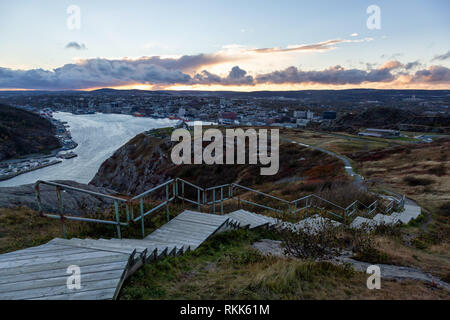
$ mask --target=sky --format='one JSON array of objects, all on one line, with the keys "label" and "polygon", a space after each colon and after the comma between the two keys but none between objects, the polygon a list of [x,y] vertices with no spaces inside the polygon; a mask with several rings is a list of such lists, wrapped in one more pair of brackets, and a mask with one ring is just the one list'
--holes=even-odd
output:
[{"label": "sky", "polygon": [[345,0],[280,0],[276,1],[258,0],[168,0],[162,1],[140,0],[117,1],[53,0],[26,0],[20,1],[0,0],[0,90],[23,89],[56,90],[90,90],[103,87],[148,89],[239,90],[243,91],[364,88],[427,89],[450,89],[450,2],[446,0]]}]

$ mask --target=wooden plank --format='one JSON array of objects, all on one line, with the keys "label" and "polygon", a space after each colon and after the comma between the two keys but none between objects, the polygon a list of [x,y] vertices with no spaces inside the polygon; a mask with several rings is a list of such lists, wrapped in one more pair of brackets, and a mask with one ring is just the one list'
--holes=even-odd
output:
[{"label": "wooden plank", "polygon": [[16,251],[3,254],[0,255],[0,257],[7,257],[14,256],[18,257],[23,255],[27,255],[31,253],[44,252],[49,251],[47,250],[60,251],[65,250],[68,248],[65,246],[55,245],[48,243],[47,244],[37,247],[31,247],[29,248]]},{"label": "wooden plank", "polygon": [[78,290],[74,289],[71,290],[67,288],[66,284],[60,286],[56,286],[43,288],[39,288],[19,291],[7,292],[1,294],[0,298],[4,300],[21,299],[26,299],[41,298],[51,296],[60,295],[64,295],[83,292],[85,291],[94,290],[116,288],[119,283],[120,279],[109,279],[107,280],[93,281],[81,283],[82,288]]},{"label": "wooden plank", "polygon": [[208,224],[217,225],[223,223],[227,218],[226,216],[222,215],[217,215],[202,213],[195,212],[189,211],[185,211],[185,212],[181,214],[174,218],[174,219],[178,219],[192,221],[193,219],[197,219],[203,223]]},{"label": "wooden plank", "polygon": [[218,220],[215,219],[213,220],[208,217],[203,217],[196,215],[188,216],[190,215],[185,215],[183,216],[177,216],[175,219],[178,221],[194,222],[206,225],[209,225],[217,227],[221,225],[226,222],[227,218],[228,217],[222,216],[218,216],[221,218]]},{"label": "wooden plank", "polygon": [[127,246],[123,245],[120,246],[109,243],[101,242],[97,240],[92,240],[88,239],[84,240],[78,240],[71,239],[67,246],[86,248],[97,251],[118,252],[116,253],[130,254],[136,249],[139,253],[144,251],[147,248],[143,247],[131,246],[132,245]]},{"label": "wooden plank", "polygon": [[182,229],[186,231],[198,231],[211,233],[217,230],[218,226],[207,225],[200,223],[189,221],[180,221],[180,220],[175,223],[170,224],[170,223],[159,229],[159,230],[170,229]]},{"label": "wooden plank", "polygon": [[65,257],[65,259],[56,260],[52,258],[47,258],[45,262],[41,260],[28,262],[27,264],[22,263],[18,265],[17,263],[10,263],[6,266],[2,266],[4,270],[0,270],[2,275],[14,275],[29,272],[33,272],[57,269],[66,268],[70,265],[76,265],[80,266],[98,264],[102,264],[110,262],[124,261],[128,261],[129,255],[121,254],[116,254],[109,252],[101,251],[86,255]]},{"label": "wooden plank", "polygon": [[195,234],[187,232],[175,232],[171,231],[157,230],[145,239],[161,238],[166,239],[170,241],[172,239],[180,241],[202,241],[207,238],[210,234]]},{"label": "wooden plank", "polygon": [[234,212],[230,214],[230,217],[241,222],[246,225],[249,224],[251,228],[254,228],[262,226],[268,224],[268,221],[260,217],[254,216],[245,211],[240,211],[242,212],[237,211],[239,212]]},{"label": "wooden plank", "polygon": [[54,252],[54,251],[50,249],[50,250],[44,252],[32,253],[29,255],[22,255],[18,257],[11,257],[0,259],[0,263],[11,261],[18,261],[16,262],[22,261],[31,260],[50,257],[59,257],[62,255],[68,255],[84,253],[95,252],[95,250],[91,250],[87,248],[78,248],[67,246],[66,249],[67,250]]},{"label": "wooden plank", "polygon": [[209,229],[197,228],[196,225],[192,226],[190,224],[189,226],[187,222],[183,224],[185,225],[174,225],[168,226],[165,228],[157,229],[160,231],[172,232],[176,233],[179,232],[185,234],[194,234],[209,235],[214,233],[218,228],[219,227],[214,227]]},{"label": "wooden plank", "polygon": [[115,286],[111,288],[99,289],[73,293],[60,295],[54,295],[29,299],[32,300],[103,300],[112,299],[116,290]]},{"label": "wooden plank", "polygon": [[[63,268],[41,271],[25,273],[14,275],[0,276],[0,284],[22,281],[28,281],[40,279],[44,279],[48,277],[50,271],[54,277],[63,276],[67,276],[67,267]],[[122,270],[125,268],[127,261],[117,261],[119,262],[81,266],[80,267],[81,274],[85,274],[101,272],[107,272],[115,270]]]},{"label": "wooden plank", "polygon": [[247,215],[252,217],[257,221],[258,221],[262,224],[272,223],[271,222],[271,221],[268,217],[261,215],[246,211],[244,211]]},{"label": "wooden plank", "polygon": [[[55,277],[52,272],[48,272],[48,277],[44,279],[28,280],[8,283],[6,284],[0,284],[0,300],[3,294],[7,292],[19,291],[50,287],[62,286],[66,286],[67,280],[70,274]],[[104,280],[115,279],[119,281],[124,270],[122,269],[105,272],[89,273],[87,274],[81,273],[80,277],[82,286],[87,282]]]}]

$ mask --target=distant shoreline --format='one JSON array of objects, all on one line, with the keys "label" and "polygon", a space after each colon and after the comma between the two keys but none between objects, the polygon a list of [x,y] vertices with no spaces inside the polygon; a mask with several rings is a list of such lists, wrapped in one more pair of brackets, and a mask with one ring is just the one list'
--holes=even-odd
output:
[{"label": "distant shoreline", "polygon": [[5,181],[23,174],[40,169],[46,167],[54,165],[62,162],[62,160],[53,160],[51,162],[37,166],[32,168],[15,173],[4,176],[0,176],[0,181]]}]

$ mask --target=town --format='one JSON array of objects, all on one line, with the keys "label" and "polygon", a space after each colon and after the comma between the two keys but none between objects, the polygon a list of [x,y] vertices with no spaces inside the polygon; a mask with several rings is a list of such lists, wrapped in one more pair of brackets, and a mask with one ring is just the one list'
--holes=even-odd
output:
[{"label": "town", "polygon": [[[0,102],[5,101],[12,105],[47,116],[56,111],[70,112],[76,114],[110,113],[131,115],[137,117],[181,119],[187,121],[204,121],[227,125],[254,126],[270,126],[290,128],[319,128],[327,130],[332,126],[334,121],[348,115],[357,114],[374,107],[388,107],[411,112],[411,119],[407,119],[401,128],[374,127],[380,129],[398,129],[418,132],[423,131],[446,133],[442,127],[448,127],[450,100],[446,91],[394,90],[358,90],[328,91],[257,92],[216,92],[198,91],[149,91],[101,89],[96,91],[44,92],[29,93],[11,92],[0,93]],[[64,134],[63,124],[56,123],[61,134]],[[65,145],[70,145],[70,141],[65,141]]]}]

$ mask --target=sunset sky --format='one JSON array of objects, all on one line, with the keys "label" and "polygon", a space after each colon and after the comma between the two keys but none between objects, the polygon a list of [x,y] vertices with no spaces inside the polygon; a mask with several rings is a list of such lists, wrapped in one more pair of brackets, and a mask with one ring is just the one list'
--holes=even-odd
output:
[{"label": "sunset sky", "polygon": [[[0,89],[85,90],[105,87],[116,88],[224,90],[286,90],[364,88],[385,88],[450,89],[450,0],[376,0],[326,0],[304,1],[226,0],[106,1],[64,0],[14,1],[0,0]],[[366,12],[370,4],[380,7],[380,29],[368,29],[366,22],[371,15]],[[72,4],[80,9],[79,20],[75,19],[74,11],[68,10]]]}]

